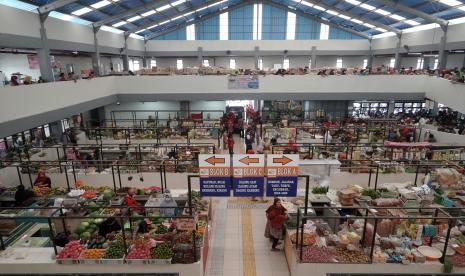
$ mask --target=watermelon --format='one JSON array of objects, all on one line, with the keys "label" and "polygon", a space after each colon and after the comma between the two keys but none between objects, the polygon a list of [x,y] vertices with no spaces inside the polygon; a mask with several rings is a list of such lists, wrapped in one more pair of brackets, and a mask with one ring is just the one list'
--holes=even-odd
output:
[{"label": "watermelon", "polygon": [[75,230],[75,234],[80,235],[87,230],[81,226],[78,226]]},{"label": "watermelon", "polygon": [[90,239],[91,235],[91,233],[86,231],[87,232],[83,232],[80,236],[81,239]]},{"label": "watermelon", "polygon": [[81,222],[80,226],[85,229],[87,229],[90,225],[91,224],[87,221],[82,221],[84,222]]},{"label": "watermelon", "polygon": [[108,190],[108,189],[104,191],[103,194],[103,200],[109,200],[114,196],[114,192],[112,190]]}]

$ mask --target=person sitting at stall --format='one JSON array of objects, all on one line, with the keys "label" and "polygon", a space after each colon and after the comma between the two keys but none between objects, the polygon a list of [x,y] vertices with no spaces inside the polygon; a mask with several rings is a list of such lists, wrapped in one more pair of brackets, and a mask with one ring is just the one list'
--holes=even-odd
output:
[{"label": "person sitting at stall", "polygon": [[20,184],[22,185],[17,186],[17,189],[15,195],[15,206],[18,207],[28,206],[27,202],[34,196],[34,192],[30,190],[26,190],[24,185]]},{"label": "person sitting at stall", "polygon": [[120,224],[119,223],[116,219],[114,216],[107,218],[105,221],[100,224],[99,229],[99,236],[106,237],[106,235],[113,232],[117,232],[121,230],[122,229]]},{"label": "person sitting at stall", "polygon": [[46,175],[44,171],[39,171],[38,175],[35,181],[34,182],[34,186],[36,186],[41,187],[39,188],[46,187],[51,188],[51,179]]},{"label": "person sitting at stall", "polygon": [[[136,191],[134,188],[130,188],[127,192],[127,194],[124,199],[124,205],[128,207],[135,207],[140,206],[139,202],[134,198]],[[137,211],[138,209],[139,208],[135,208],[131,210]]]},{"label": "person sitting at stall", "polygon": [[149,233],[152,228],[152,221],[148,218],[146,218],[140,222],[139,225],[138,229],[138,233],[141,234]]},{"label": "person sitting at stall", "polygon": [[288,140],[288,145],[285,150],[285,152],[289,154],[293,153],[297,153],[298,151],[297,146],[293,140],[291,139]]}]

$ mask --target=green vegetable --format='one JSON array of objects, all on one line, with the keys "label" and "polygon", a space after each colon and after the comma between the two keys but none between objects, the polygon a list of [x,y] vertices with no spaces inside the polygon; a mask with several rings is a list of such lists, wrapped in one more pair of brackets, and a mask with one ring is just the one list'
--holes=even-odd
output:
[{"label": "green vegetable", "polygon": [[368,196],[373,199],[378,199],[376,198],[380,197],[380,193],[377,191],[371,188],[364,188],[362,191],[362,196]]},{"label": "green vegetable", "polygon": [[326,194],[328,192],[329,188],[330,187],[315,187],[312,189],[312,193],[315,194]]},{"label": "green vegetable", "polygon": [[158,224],[160,225],[157,225],[155,232],[155,234],[164,234],[168,232],[168,228],[164,225],[162,224]]},{"label": "green vegetable", "polygon": [[81,239],[90,239],[91,235],[91,233],[86,231],[87,232],[83,232],[80,236]]},{"label": "green vegetable", "polygon": [[81,226],[79,226],[75,229],[74,233],[75,231],[75,234],[80,235],[87,230]]},{"label": "green vegetable", "polygon": [[151,249],[151,254],[152,258],[157,259],[170,259],[172,258],[174,254],[171,243],[169,242],[166,242],[159,244],[155,247]]},{"label": "green vegetable", "polygon": [[119,259],[123,258],[125,254],[125,250],[124,245],[122,242],[118,241],[113,243],[112,243],[105,252],[104,256],[102,257],[105,259]]}]

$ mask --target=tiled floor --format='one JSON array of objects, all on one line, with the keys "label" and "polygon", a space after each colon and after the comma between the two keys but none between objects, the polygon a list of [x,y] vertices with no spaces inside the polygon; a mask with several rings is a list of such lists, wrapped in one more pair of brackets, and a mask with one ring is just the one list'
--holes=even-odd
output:
[{"label": "tiled floor", "polygon": [[[263,205],[248,209],[238,208],[241,206],[254,206],[246,199],[236,199],[230,198],[230,207],[224,211],[215,208],[226,199],[221,199],[219,204],[215,200],[214,209],[214,220],[210,255],[207,264],[207,276],[288,276],[289,274],[283,250],[278,252],[272,252],[270,242],[264,236],[264,231],[266,222],[265,215],[265,210]],[[235,153],[244,153],[244,144],[242,139],[235,137]],[[220,224],[224,221],[224,233]],[[219,270],[221,263],[223,266],[222,274]],[[217,252],[223,251],[223,255]]]}]

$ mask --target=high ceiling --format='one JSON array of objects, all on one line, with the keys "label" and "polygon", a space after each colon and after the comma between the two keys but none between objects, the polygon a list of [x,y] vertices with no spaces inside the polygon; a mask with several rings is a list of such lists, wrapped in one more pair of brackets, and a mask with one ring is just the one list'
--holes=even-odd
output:
[{"label": "high ceiling", "polygon": [[[49,11],[53,10],[92,22],[94,26],[111,26],[121,30],[128,34],[135,33],[149,39],[210,17],[250,4],[258,3],[254,1],[240,0],[57,0],[53,1],[41,0],[23,0],[23,1],[40,7],[40,11]],[[465,5],[464,0],[368,0],[263,0],[258,2],[271,5],[290,11],[294,11],[299,15],[305,16],[324,22],[328,21],[332,26],[359,33],[366,37],[387,32],[399,33],[405,29],[432,23],[447,25],[448,20],[465,17]]]}]

